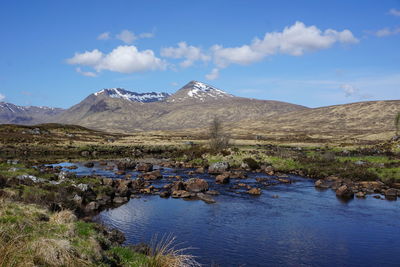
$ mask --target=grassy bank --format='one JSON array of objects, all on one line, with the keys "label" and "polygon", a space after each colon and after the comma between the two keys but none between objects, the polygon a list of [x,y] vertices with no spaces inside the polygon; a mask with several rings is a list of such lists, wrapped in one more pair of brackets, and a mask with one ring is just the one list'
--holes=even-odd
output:
[{"label": "grassy bank", "polygon": [[[86,221],[90,219],[85,212],[85,205],[108,194],[115,194],[112,187],[102,184],[100,178],[70,176],[66,179],[58,183],[50,183],[59,180],[56,173],[42,172],[38,169],[14,162],[8,163],[2,162],[0,166],[0,266],[125,266],[144,266],[155,267],[178,266],[198,266],[192,255],[185,254],[183,250],[176,248],[173,237],[156,240],[150,245],[128,247],[120,245],[124,239],[122,234],[115,230],[108,229],[100,225]],[[86,191],[80,190],[78,185],[84,183],[90,189]],[[20,179],[21,175],[33,175],[35,179],[30,178]],[[82,199],[80,204],[74,201],[74,196],[78,196]]]}]

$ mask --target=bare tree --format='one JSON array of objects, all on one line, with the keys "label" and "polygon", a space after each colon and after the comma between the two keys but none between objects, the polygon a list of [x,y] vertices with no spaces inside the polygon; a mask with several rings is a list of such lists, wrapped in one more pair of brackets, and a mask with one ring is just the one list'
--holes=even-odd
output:
[{"label": "bare tree", "polygon": [[214,117],[213,121],[211,123],[209,131],[209,137],[210,147],[212,150],[219,151],[223,149],[228,147],[229,143],[229,137],[224,131],[222,123],[217,117]]}]

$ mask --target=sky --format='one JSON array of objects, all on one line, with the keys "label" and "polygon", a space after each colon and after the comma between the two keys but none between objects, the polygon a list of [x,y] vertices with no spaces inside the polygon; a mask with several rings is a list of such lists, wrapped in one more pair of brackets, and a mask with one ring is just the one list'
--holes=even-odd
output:
[{"label": "sky", "polygon": [[310,0],[275,1],[257,0],[212,0],[192,1],[182,0],[156,1],[152,0],[142,1],[89,1],[0,0],[0,100],[20,105],[35,105],[67,108],[79,102],[90,94],[105,88],[124,88],[131,91],[144,92],[152,91],[173,93],[191,80],[201,81],[238,96],[261,99],[276,100],[314,107],[373,100],[400,99],[400,0],[361,1],[353,0],[324,1]]}]

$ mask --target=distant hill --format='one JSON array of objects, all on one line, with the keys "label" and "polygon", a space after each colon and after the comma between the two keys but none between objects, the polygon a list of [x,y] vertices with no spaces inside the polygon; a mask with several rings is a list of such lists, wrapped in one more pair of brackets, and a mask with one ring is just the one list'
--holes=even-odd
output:
[{"label": "distant hill", "polygon": [[10,103],[0,102],[0,124],[19,124],[30,125],[47,122],[52,120],[56,116],[65,110],[58,108],[43,107],[29,106],[21,106],[15,105]]},{"label": "distant hill", "polygon": [[257,135],[269,137],[296,138],[302,139],[306,138],[323,139],[351,139],[351,138],[368,140],[381,139],[387,139],[394,135],[395,128],[394,123],[395,116],[400,110],[400,100],[390,100],[386,101],[370,101],[308,109],[285,113],[278,116],[267,116],[260,120],[245,120],[228,125],[232,132],[239,135],[245,135],[251,133],[255,136]]},{"label": "distant hill", "polygon": [[[57,117],[57,121],[64,123],[77,124],[90,128],[114,132],[126,132],[148,130],[174,130],[206,127],[215,116],[226,122],[233,122],[246,119],[259,119],[263,117],[298,110],[308,109],[302,106],[276,101],[258,100],[234,96],[214,87],[198,81],[191,81],[174,94],[170,95],[163,93],[148,93],[143,95],[149,96],[152,100],[148,101],[137,98],[135,93],[119,89],[117,94],[114,89],[105,89],[99,92],[92,94],[78,104],[65,111]],[[154,95],[162,96],[154,100]]]}]

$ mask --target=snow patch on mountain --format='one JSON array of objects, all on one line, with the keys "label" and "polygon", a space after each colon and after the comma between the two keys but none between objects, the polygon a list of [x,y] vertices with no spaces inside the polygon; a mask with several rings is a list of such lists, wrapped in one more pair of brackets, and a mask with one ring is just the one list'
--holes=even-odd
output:
[{"label": "snow patch on mountain", "polygon": [[187,95],[190,97],[203,99],[206,97],[218,98],[223,97],[233,97],[232,95],[227,93],[227,92],[221,90],[214,87],[201,82],[196,81],[192,81],[192,89],[187,92]]},{"label": "snow patch on mountain", "polygon": [[117,98],[124,99],[129,101],[145,103],[161,101],[170,95],[167,93],[160,93],[156,92],[144,93],[139,93],[128,91],[124,89],[120,88],[111,88],[109,89],[104,89],[98,92],[94,93],[95,96],[104,95],[105,95],[112,98]]}]

